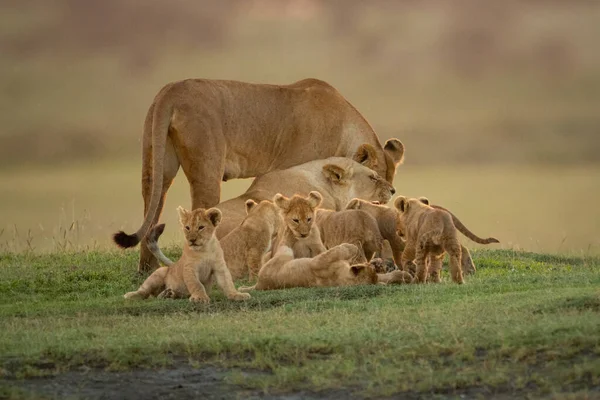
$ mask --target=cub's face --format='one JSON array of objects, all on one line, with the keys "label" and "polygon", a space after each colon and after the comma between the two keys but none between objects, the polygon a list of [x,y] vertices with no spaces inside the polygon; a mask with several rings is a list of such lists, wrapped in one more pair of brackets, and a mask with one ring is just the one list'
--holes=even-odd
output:
[{"label": "cub's face", "polygon": [[191,211],[189,211],[179,206],[178,210],[180,223],[189,248],[196,251],[201,251],[206,244],[214,237],[215,229],[221,220],[221,211],[215,208],[207,209],[198,209]]},{"label": "cub's face", "polygon": [[315,220],[316,210],[321,203],[322,198],[319,192],[314,191],[309,193],[309,196],[305,198],[295,194],[292,198],[288,198],[278,193],[273,200],[274,203],[279,209],[284,222],[296,238],[306,238],[309,234]]},{"label": "cub's face", "polygon": [[258,218],[262,220],[270,221],[273,225],[273,229],[272,238],[276,236],[280,228],[283,223],[282,217],[280,214],[279,209],[272,201],[264,200],[257,204],[254,200],[250,199],[245,202],[246,208],[247,217]]},{"label": "cub's face", "polygon": [[421,212],[425,209],[430,208],[428,199],[424,197],[418,198],[407,198],[403,196],[398,196],[394,202],[394,206],[398,212],[396,223],[396,229],[399,236],[405,240],[406,238],[408,226],[407,227],[408,220],[413,215]]}]

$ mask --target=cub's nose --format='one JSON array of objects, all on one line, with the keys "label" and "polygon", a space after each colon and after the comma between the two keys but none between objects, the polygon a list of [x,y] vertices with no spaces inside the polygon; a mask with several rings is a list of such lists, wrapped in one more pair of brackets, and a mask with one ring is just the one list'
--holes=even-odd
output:
[{"label": "cub's nose", "polygon": [[393,196],[396,192],[395,188],[393,187],[392,188],[391,186],[390,191]]},{"label": "cub's nose", "polygon": [[192,245],[196,245],[196,239],[192,239],[191,241],[190,239],[190,244]]}]

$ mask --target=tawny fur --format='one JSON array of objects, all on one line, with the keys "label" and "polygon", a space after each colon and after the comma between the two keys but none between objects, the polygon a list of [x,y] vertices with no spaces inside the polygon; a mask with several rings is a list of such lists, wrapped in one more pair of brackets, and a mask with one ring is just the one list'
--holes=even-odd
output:
[{"label": "tawny fur", "polygon": [[306,197],[295,195],[290,198],[285,197],[281,194],[276,194],[273,199],[273,202],[278,209],[283,220],[283,228],[279,233],[273,247],[273,252],[276,252],[279,246],[285,246],[291,248],[295,258],[306,258],[314,257],[319,254],[323,253],[326,249],[322,242],[319,230],[316,221],[316,211],[322,201],[322,197],[319,192],[313,191]]},{"label": "tawny fur", "polygon": [[[392,252],[392,256],[396,265],[401,267],[401,258],[405,245],[404,240],[397,234],[396,227],[396,221],[398,214],[396,209],[385,205],[360,199],[352,199],[346,206],[347,209],[355,209],[362,210],[369,213],[376,219],[382,236],[390,245]],[[469,251],[465,246],[461,244],[461,248],[462,254],[461,261],[463,272],[467,274],[472,274],[476,272],[476,268]],[[435,205],[430,205],[434,208],[444,209],[449,212],[456,226],[465,236],[479,238],[474,234],[468,230],[456,216],[443,207]]]},{"label": "tawny fur", "polygon": [[449,213],[440,209],[435,209],[418,199],[408,198],[401,196],[394,201],[394,206],[398,211],[397,228],[401,235],[406,238],[405,248],[402,255],[401,264],[404,271],[408,271],[408,263],[414,260],[416,267],[415,281],[422,284],[428,280],[429,271],[432,271],[432,275],[439,275],[443,255],[447,252],[450,258],[450,269],[452,280],[460,284],[464,283],[461,265],[461,246],[457,237],[457,232]]},{"label": "tawny fur", "polygon": [[357,257],[350,261],[355,264],[369,262],[373,256],[380,253],[383,239],[380,233],[376,220],[369,214],[361,210],[346,210],[338,211],[318,209],[316,215],[316,222],[321,235],[321,239],[325,247],[329,249],[337,245],[344,243],[348,243],[355,244],[359,250]]},{"label": "tawny fur", "polygon": [[[144,201],[144,223],[133,236],[120,231],[114,235],[115,242],[122,247],[133,247],[142,240],[160,217],[166,193],[181,165],[190,185],[192,209],[212,207],[219,203],[221,181],[237,178],[254,177],[314,160],[333,156],[374,158],[373,169],[389,182],[393,182],[396,166],[402,161],[403,145],[396,139],[390,139],[382,146],[369,123],[337,90],[325,82],[314,79],[307,79],[288,85],[253,84],[233,81],[198,79],[189,79],[167,84],[158,92],[146,115],[142,140],[142,194]],[[138,270],[150,270],[159,265],[143,242]]]},{"label": "tawny fur", "polygon": [[264,290],[283,289],[297,287],[340,286],[367,284],[377,284],[378,277],[373,267],[367,264],[357,265],[352,265],[348,262],[357,255],[358,248],[351,244],[342,244],[326,251],[313,258],[295,258],[291,248],[284,246],[279,247],[273,258],[263,265],[258,275],[258,282],[252,287],[241,287],[239,291]]},{"label": "tawny fur", "polygon": [[396,270],[386,273],[378,273],[378,282],[384,284],[409,284],[414,283],[414,278],[409,272],[401,270]]},{"label": "tawny fur", "polygon": [[288,197],[295,195],[307,196],[310,191],[318,191],[323,197],[321,208],[340,211],[344,209],[349,200],[355,197],[387,203],[391,198],[395,191],[392,185],[370,168],[370,159],[363,160],[363,165],[347,158],[337,157],[331,157],[327,159],[313,161],[281,171],[274,171],[256,178],[246,192],[236,198],[224,202],[216,206],[223,212],[223,221],[217,230],[217,237],[221,238],[238,226],[245,217],[245,203],[249,198],[256,201],[271,200],[275,194],[280,193]]},{"label": "tawny fur", "polygon": [[[238,292],[234,287],[231,275],[226,265],[221,247],[215,236],[215,229],[221,218],[221,213],[218,209],[212,208],[207,210],[197,209],[190,212],[180,207],[178,208],[180,223],[186,239],[183,249],[183,254],[179,260],[168,267],[160,267],[147,278],[137,291],[127,293],[123,296],[128,299],[144,299],[150,296],[155,296],[163,298],[187,298],[193,302],[210,302],[209,293],[214,278],[226,297],[232,300],[245,300],[250,298],[249,294]],[[157,240],[164,227],[153,233],[153,237]]]}]

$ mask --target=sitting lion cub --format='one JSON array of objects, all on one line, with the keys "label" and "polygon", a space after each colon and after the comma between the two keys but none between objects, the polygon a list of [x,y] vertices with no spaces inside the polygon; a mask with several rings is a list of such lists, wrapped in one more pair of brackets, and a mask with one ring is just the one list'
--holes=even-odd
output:
[{"label": "sitting lion cub", "polygon": [[355,257],[358,251],[357,247],[352,244],[340,244],[312,258],[295,258],[293,250],[286,246],[279,247],[273,258],[263,265],[258,275],[258,282],[253,287],[241,287],[239,291],[282,289],[296,287],[341,286],[368,284],[374,284],[378,283],[378,277],[373,266],[366,264],[351,266],[348,261]]},{"label": "sitting lion cub", "polygon": [[[144,299],[152,295],[163,298],[183,298],[189,296],[189,300],[193,302],[210,302],[207,292],[210,288],[214,277],[225,295],[231,300],[245,300],[250,298],[250,294],[238,292],[234,287],[231,275],[225,263],[222,249],[215,235],[215,229],[221,219],[221,211],[215,208],[207,209],[197,209],[190,212],[180,207],[178,208],[180,223],[186,239],[181,258],[168,267],[162,267],[153,272],[144,282],[137,291],[126,293],[124,297],[130,299]],[[158,235],[163,231],[164,225],[158,227]]]},{"label": "sitting lion cub", "polygon": [[279,209],[284,222],[284,230],[279,234],[273,249],[273,254],[275,254],[279,246],[285,246],[291,248],[295,258],[299,258],[314,257],[319,254],[323,253],[326,249],[322,242],[319,229],[315,222],[316,216],[316,210],[322,202],[322,197],[320,193],[316,191],[311,191],[307,198],[297,195],[288,198],[279,193],[274,196],[273,202]]},{"label": "sitting lion cub", "polygon": [[[450,270],[453,281],[457,283],[463,283],[463,274],[461,266],[461,246],[457,237],[457,229],[453,221],[453,217],[450,212],[442,208],[436,208],[429,205],[429,201],[425,198],[408,198],[401,196],[394,201],[394,205],[399,213],[397,221],[398,233],[406,239],[406,243],[401,262],[403,269],[408,270],[408,263],[414,260],[416,267],[415,281],[422,283],[427,281],[430,270],[434,276],[434,281],[439,281],[439,273],[441,269],[443,256],[447,252],[450,257]],[[483,239],[486,243],[498,243],[497,239],[493,238]]]}]

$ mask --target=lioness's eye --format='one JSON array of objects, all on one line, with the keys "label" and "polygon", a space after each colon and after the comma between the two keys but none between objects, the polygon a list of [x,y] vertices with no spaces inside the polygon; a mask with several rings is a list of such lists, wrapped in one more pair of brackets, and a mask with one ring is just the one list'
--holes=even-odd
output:
[{"label": "lioness's eye", "polygon": [[299,219],[295,218],[293,220],[294,223],[299,223]]},{"label": "lioness's eye", "polygon": [[309,222],[313,219],[310,217],[309,217],[307,218],[307,222]]},{"label": "lioness's eye", "polygon": [[198,231],[202,231],[205,227],[203,226],[199,226],[198,229]]},{"label": "lioness's eye", "polygon": [[370,179],[374,181],[377,181],[378,180],[376,176],[371,176]]},{"label": "lioness's eye", "polygon": [[185,229],[189,231],[190,229],[190,227],[189,226],[185,226]]}]

